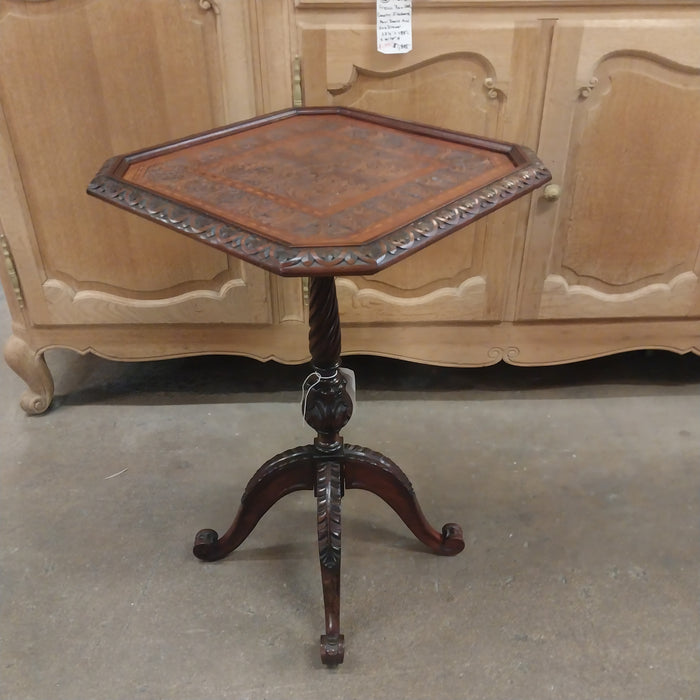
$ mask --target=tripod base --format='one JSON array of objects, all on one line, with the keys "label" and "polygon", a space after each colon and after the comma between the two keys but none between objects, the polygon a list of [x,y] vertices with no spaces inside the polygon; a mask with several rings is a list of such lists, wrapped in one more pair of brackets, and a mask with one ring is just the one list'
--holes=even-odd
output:
[{"label": "tripod base", "polygon": [[342,663],[344,655],[344,637],[340,631],[341,500],[345,489],[362,489],[376,494],[394,510],[418,539],[436,554],[448,556],[456,555],[465,548],[461,528],[453,523],[446,524],[440,533],[432,528],[423,514],[410,482],[402,470],[392,461],[380,453],[358,446],[341,444],[331,452],[325,452],[316,445],[301,446],[281,453],[266,462],[252,477],[244,492],[240,508],[231,526],[222,537],[210,529],[201,530],[196,536],[193,551],[196,557],[207,562],[224,558],[243,542],[266,512],[285,495],[300,490],[314,490],[317,501],[317,520],[319,555],[322,578],[326,632],[321,638],[321,658],[323,663],[330,666]]},{"label": "tripod base", "polygon": [[196,536],[193,552],[200,560],[213,561],[226,556],[242,543],[265,513],[283,496],[298,490],[313,489],[317,500],[317,526],[325,615],[325,634],[321,638],[321,659],[325,665],[337,665],[344,660],[344,639],[340,629],[341,500],[346,489],[362,489],[375,493],[393,509],[418,539],[437,554],[451,556],[463,551],[464,543],[461,528],[453,523],[446,524],[440,533],[433,529],[424,517],[410,482],[398,466],[384,455],[362,447],[344,444],[340,432],[352,415],[353,403],[346,389],[346,380],[340,368],[341,333],[334,277],[313,277],[310,283],[309,312],[309,343],[313,372],[304,384],[303,418],[317,433],[314,443],[285,451],[268,460],[254,475],[245,489],[239,510],[229,530],[221,538],[213,529],[202,530]]}]

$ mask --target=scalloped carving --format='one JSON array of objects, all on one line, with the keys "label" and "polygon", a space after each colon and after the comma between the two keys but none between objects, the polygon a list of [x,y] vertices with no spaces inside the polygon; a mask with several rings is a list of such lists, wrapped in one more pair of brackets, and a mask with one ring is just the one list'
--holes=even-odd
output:
[{"label": "scalloped carving", "polygon": [[337,289],[339,301],[342,307],[343,320],[347,322],[359,322],[367,319],[369,310],[372,318],[381,318],[382,322],[405,321],[405,310],[410,307],[411,321],[430,321],[435,319],[435,310],[438,305],[441,314],[453,319],[471,320],[483,318],[486,314],[487,302],[487,281],[483,276],[477,275],[465,280],[456,287],[443,287],[424,295],[413,297],[400,297],[369,287],[360,288],[352,278],[341,278],[337,280]]},{"label": "scalloped carving", "polygon": [[[682,64],[659,54],[648,51],[629,49],[608,52],[597,61],[592,75],[586,84],[578,88],[579,96],[585,99],[591,96],[594,90],[601,84],[601,80],[605,78],[606,91],[610,89],[609,73],[606,69],[605,64],[618,59],[640,59],[657,65],[669,71],[668,77],[678,79],[678,75],[700,75],[700,70],[696,67]],[[678,86],[684,86],[679,80]]]},{"label": "scalloped carving", "polygon": [[336,97],[347,93],[356,87],[356,83],[363,77],[389,79],[406,75],[437,63],[441,63],[454,59],[463,59],[477,63],[486,75],[483,82],[484,86],[490,89],[494,89],[494,67],[484,55],[473,52],[452,52],[433,57],[426,60],[420,61],[393,71],[379,71],[369,69],[353,64],[351,74],[347,82],[341,86],[333,88],[328,88],[328,92]]},{"label": "scalloped carving", "polygon": [[584,285],[569,284],[563,276],[549,274],[545,280],[540,311],[540,318],[605,318],[645,316],[652,317],[686,316],[692,312],[699,290],[698,277],[694,272],[688,271],[677,276],[668,283],[653,283],[631,292],[611,293],[603,292]]},{"label": "scalloped carving", "polygon": [[[339,86],[326,88],[334,104],[354,107],[463,131],[492,135],[498,133],[498,123],[502,114],[504,91],[496,76],[495,68],[484,55],[471,52],[451,52],[413,63],[396,70],[381,71],[353,65],[347,82]],[[440,95],[439,106],[435,99],[435,95]]]},{"label": "scalloped carving", "polygon": [[518,357],[520,353],[520,349],[514,346],[502,347],[495,346],[488,349],[487,355],[493,363],[504,361],[510,363],[514,362]]},{"label": "scalloped carving", "polygon": [[156,299],[130,298],[94,289],[77,291],[63,280],[52,278],[42,283],[43,291],[54,321],[65,323],[175,323],[179,322],[194,323],[207,323],[221,321],[236,323],[270,323],[270,310],[259,305],[242,306],[231,302],[239,293],[245,294],[247,290],[245,282],[240,279],[227,280],[218,290],[196,289],[174,296]]}]

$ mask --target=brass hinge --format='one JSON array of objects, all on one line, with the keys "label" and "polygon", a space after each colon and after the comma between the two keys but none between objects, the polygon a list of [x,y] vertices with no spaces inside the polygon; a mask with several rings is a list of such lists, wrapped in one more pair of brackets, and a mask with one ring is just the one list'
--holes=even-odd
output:
[{"label": "brass hinge", "polygon": [[6,238],[4,234],[0,234],[0,247],[2,251],[4,263],[6,268],[15,297],[20,308],[24,308],[24,301],[21,290],[19,279],[13,257]]},{"label": "brass hinge", "polygon": [[306,307],[309,303],[310,291],[310,278],[306,277],[302,277],[302,288],[303,302]]},{"label": "brass hinge", "polygon": [[303,107],[302,87],[301,60],[299,56],[295,56],[292,63],[292,99],[293,107]]}]

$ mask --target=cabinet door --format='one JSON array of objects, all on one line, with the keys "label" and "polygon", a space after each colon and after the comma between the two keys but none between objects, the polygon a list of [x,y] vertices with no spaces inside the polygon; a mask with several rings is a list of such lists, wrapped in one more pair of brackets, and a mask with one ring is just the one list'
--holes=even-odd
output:
[{"label": "cabinet door", "polygon": [[12,249],[30,318],[35,324],[218,322],[261,323],[270,321],[268,279],[264,273],[153,224],[85,196],[86,186],[106,157],[210,128],[233,116],[225,101],[227,78],[220,58],[227,52],[218,39],[223,15],[215,5],[191,0],[57,0],[36,3],[5,0],[0,5],[0,222]]},{"label": "cabinet door", "polygon": [[[543,29],[538,23],[483,22],[457,9],[448,13],[416,9],[413,21],[413,51],[404,55],[383,55],[376,51],[375,11],[356,11],[337,16],[320,14],[304,15],[298,20],[303,68],[304,101],[306,105],[344,105],[419,122],[535,145],[545,71]],[[506,316],[513,257],[520,254],[518,231],[523,232],[529,204],[525,201],[513,205],[374,276],[338,279],[338,295],[344,321],[357,322],[494,321]]]},{"label": "cabinet door", "polygon": [[689,19],[562,22],[555,29],[539,152],[562,188],[559,200],[547,202],[542,196],[534,209],[526,249],[519,315],[523,319],[589,319],[651,317],[679,318],[700,316],[700,35],[700,20],[696,11]]}]

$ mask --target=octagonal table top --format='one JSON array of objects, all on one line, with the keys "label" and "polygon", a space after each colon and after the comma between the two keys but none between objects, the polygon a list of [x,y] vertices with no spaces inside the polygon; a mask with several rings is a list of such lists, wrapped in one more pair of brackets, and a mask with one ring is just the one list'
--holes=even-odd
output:
[{"label": "octagonal table top", "polygon": [[289,109],[109,159],[89,185],[88,193],[279,275],[294,276],[371,274],[392,264],[545,184],[552,177],[535,155],[524,147],[341,107]]}]

